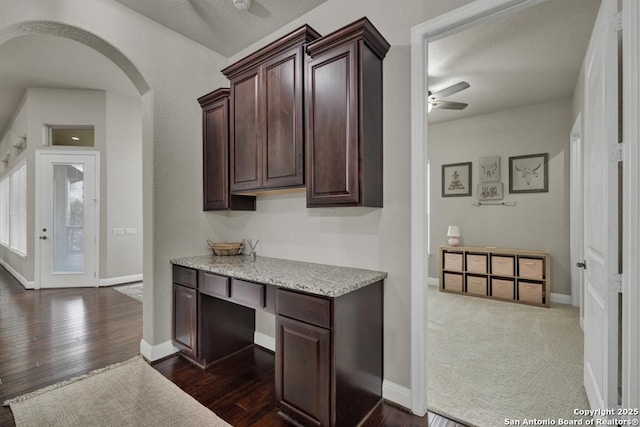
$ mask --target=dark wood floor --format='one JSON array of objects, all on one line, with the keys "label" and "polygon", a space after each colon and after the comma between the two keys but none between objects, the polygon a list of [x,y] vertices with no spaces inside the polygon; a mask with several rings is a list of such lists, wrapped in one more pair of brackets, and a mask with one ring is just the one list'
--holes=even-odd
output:
[{"label": "dark wood floor", "polygon": [[[132,357],[138,354],[142,331],[142,304],[110,288],[92,288],[27,291],[5,270],[0,267],[0,402]],[[204,370],[196,367],[181,357],[172,357],[154,364],[156,369],[221,417],[236,427],[249,426],[292,426],[279,416],[274,403],[274,356],[269,352],[256,347]],[[402,427],[456,427],[461,425],[433,414],[423,418],[417,417],[389,403],[384,403],[378,407],[363,425],[369,427],[395,426]],[[0,426],[15,426],[9,407],[0,407]]]}]

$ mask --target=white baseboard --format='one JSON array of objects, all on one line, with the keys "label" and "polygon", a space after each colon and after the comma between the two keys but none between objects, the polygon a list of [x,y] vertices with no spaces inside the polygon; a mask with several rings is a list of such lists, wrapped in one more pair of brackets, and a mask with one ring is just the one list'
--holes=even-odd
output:
[{"label": "white baseboard", "polygon": [[572,304],[572,300],[570,295],[559,294],[555,293],[551,293],[550,298],[551,296],[551,302],[570,305]]},{"label": "white baseboard", "polygon": [[382,390],[383,398],[404,407],[409,409],[412,407],[411,402],[411,390],[407,388],[391,382],[387,380],[383,380]]},{"label": "white baseboard", "polygon": [[148,343],[142,338],[140,345],[140,352],[145,358],[151,362],[158,360],[170,355],[178,352],[180,350],[178,348],[174,347],[172,341],[166,341],[160,344],[153,346]]},{"label": "white baseboard", "polygon": [[124,276],[102,279],[99,280],[99,286],[111,286],[115,285],[128,283],[139,282],[143,281],[143,274],[136,274],[134,275]]},{"label": "white baseboard", "polygon": [[35,281],[29,281],[26,279],[12,267],[4,260],[0,258],[0,263],[18,282],[22,284],[25,289],[35,289]]},{"label": "white baseboard", "polygon": [[274,352],[275,352],[275,337],[272,337],[268,335],[258,332],[254,332],[254,342],[255,344]]},{"label": "white baseboard", "polygon": [[427,284],[430,286],[434,286],[439,287],[439,278],[428,277],[427,280]]}]

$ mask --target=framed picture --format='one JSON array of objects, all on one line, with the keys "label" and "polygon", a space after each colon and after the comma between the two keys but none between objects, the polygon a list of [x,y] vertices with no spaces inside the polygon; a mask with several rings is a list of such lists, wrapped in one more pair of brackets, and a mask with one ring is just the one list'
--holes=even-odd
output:
[{"label": "framed picture", "polygon": [[479,201],[502,200],[503,198],[503,182],[492,182],[490,183],[482,183],[478,184],[478,188],[477,195]]},{"label": "framed picture", "polygon": [[479,160],[479,169],[480,181],[481,183],[488,182],[500,182],[500,156],[491,156],[489,157],[481,157]]},{"label": "framed picture", "polygon": [[509,193],[521,193],[548,192],[548,153],[528,155],[523,156],[509,157]]},{"label": "framed picture", "polygon": [[459,163],[442,165],[442,197],[448,197],[471,196],[472,192],[471,186],[472,184],[472,162],[467,162],[463,163]]}]

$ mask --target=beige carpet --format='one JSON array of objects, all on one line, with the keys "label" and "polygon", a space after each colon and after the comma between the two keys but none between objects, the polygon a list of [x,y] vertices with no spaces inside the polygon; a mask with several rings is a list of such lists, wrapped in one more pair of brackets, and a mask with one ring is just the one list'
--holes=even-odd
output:
[{"label": "beige carpet", "polygon": [[84,376],[51,386],[27,395],[20,396],[4,403],[10,405],[17,427],[66,426],[137,426],[171,427],[180,426],[229,426],[229,425],[147,364],[142,357],[138,356],[125,362],[95,371]]},{"label": "beige carpet", "polygon": [[439,292],[437,288],[429,287],[428,324],[428,406],[430,410],[477,427],[492,427],[505,425],[505,420],[544,419],[576,419],[572,412],[577,408],[588,409],[588,402],[583,385],[583,333],[579,326],[579,309],[567,305],[553,304],[550,309]]}]

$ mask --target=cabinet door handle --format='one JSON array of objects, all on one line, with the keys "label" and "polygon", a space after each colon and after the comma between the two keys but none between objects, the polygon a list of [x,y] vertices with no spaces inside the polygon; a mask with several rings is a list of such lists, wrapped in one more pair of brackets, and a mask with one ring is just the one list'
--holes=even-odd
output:
[{"label": "cabinet door handle", "polygon": [[576,267],[581,268],[586,270],[587,267],[586,260],[581,261],[583,262],[578,262],[576,263]]}]

